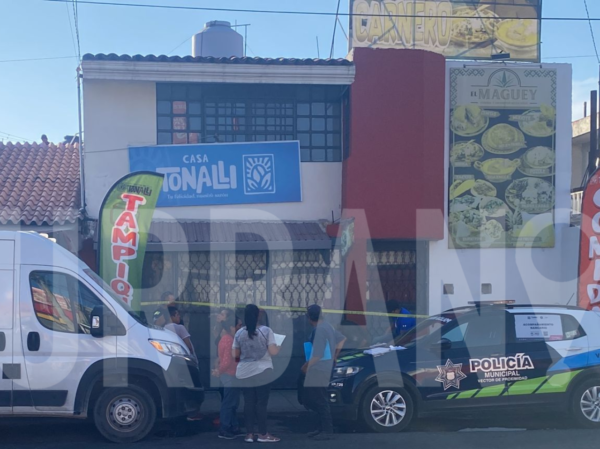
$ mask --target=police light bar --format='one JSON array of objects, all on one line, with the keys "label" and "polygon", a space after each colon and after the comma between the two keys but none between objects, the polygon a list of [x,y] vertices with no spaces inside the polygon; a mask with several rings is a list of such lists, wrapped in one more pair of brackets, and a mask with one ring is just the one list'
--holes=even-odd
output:
[{"label": "police light bar", "polygon": [[508,305],[515,304],[516,300],[496,300],[494,301],[470,301],[469,304],[474,305]]}]

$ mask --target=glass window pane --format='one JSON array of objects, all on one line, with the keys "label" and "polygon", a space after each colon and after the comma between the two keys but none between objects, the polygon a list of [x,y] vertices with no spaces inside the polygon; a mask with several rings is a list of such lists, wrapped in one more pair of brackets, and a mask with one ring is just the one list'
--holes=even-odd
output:
[{"label": "glass window pane", "polygon": [[332,116],[339,116],[341,113],[341,107],[339,103],[331,103],[327,105],[327,115]]},{"label": "glass window pane", "polygon": [[173,101],[172,108],[173,106],[173,114],[177,114],[182,115],[187,113],[187,102],[183,101]]},{"label": "glass window pane", "polygon": [[310,152],[311,150],[306,148],[302,148],[304,149],[301,149],[301,161],[304,162],[309,162],[310,160]]},{"label": "glass window pane", "polygon": [[103,302],[89,289],[82,283],[78,282],[79,301],[75,303],[75,305],[77,312],[77,316],[78,330],[80,334],[91,334],[91,325],[90,320],[92,312],[95,307],[103,305]]},{"label": "glass window pane", "polygon": [[312,131],[325,131],[325,126],[326,122],[324,118],[313,118],[312,121]]},{"label": "glass window pane", "polygon": [[301,147],[310,147],[311,143],[310,142],[310,134],[298,134],[298,139],[300,143]]},{"label": "glass window pane", "polygon": [[171,118],[169,117],[158,117],[157,126],[159,130],[170,130],[171,128]]},{"label": "glass window pane", "polygon": [[328,149],[327,152],[327,160],[330,162],[337,162],[341,161],[341,150],[339,149]]},{"label": "glass window pane", "polygon": [[192,102],[190,103],[189,104],[189,114],[192,115],[201,115],[201,103],[197,102]]},{"label": "glass window pane", "polygon": [[339,134],[328,134],[327,137],[327,146],[330,147],[340,147],[341,143],[341,139]]},{"label": "glass window pane", "polygon": [[73,333],[77,333],[76,328],[73,304],[76,300],[72,300],[68,286],[68,276],[62,273],[48,272],[32,272],[29,277],[30,282],[30,286],[34,309],[39,322],[46,328],[58,332]]},{"label": "glass window pane", "polygon": [[200,134],[198,133],[189,133],[188,138],[188,143],[200,143]]},{"label": "glass window pane", "polygon": [[170,100],[171,98],[171,86],[170,84],[166,84],[158,83],[156,86],[157,100]]},{"label": "glass window pane", "polygon": [[323,149],[313,149],[312,152],[312,161],[315,162],[321,162],[326,161],[326,151]]},{"label": "glass window pane", "polygon": [[185,117],[173,117],[173,129],[176,130],[186,130],[187,128],[187,118]]},{"label": "glass window pane", "polygon": [[202,122],[201,118],[199,117],[190,117],[189,120],[189,124],[190,130],[201,130]]},{"label": "glass window pane", "polygon": [[239,142],[244,142],[246,141],[246,137],[245,134],[237,134],[236,137],[236,141]]},{"label": "glass window pane", "polygon": [[312,134],[312,146],[319,146],[324,147],[325,145],[325,134]]},{"label": "glass window pane", "polygon": [[187,144],[187,133],[173,133],[173,144]]},{"label": "glass window pane", "polygon": [[157,106],[157,113],[160,114],[171,114],[171,102],[169,101],[158,101]]},{"label": "glass window pane", "polygon": [[187,95],[188,99],[193,100],[199,100],[203,97],[201,97],[202,91],[202,87],[196,84],[197,85],[189,85],[187,88]]},{"label": "glass window pane", "polygon": [[312,106],[312,114],[315,115],[325,115],[325,104],[323,103],[313,103]]},{"label": "glass window pane", "polygon": [[297,106],[297,114],[300,115],[307,116],[305,115],[310,115],[310,104],[303,103],[299,103]]},{"label": "glass window pane", "polygon": [[340,131],[341,127],[341,119],[339,118],[328,118],[327,121],[327,130],[330,131]]},{"label": "glass window pane", "polygon": [[309,131],[310,129],[310,119],[308,118],[298,118],[297,121],[297,130],[300,131]]},{"label": "glass window pane", "polygon": [[160,145],[164,145],[171,144],[172,140],[171,133],[158,133],[157,140],[157,144]]},{"label": "glass window pane", "polygon": [[187,90],[185,85],[177,84],[173,84],[172,83],[171,88],[172,99],[177,100],[185,100],[186,96]]}]

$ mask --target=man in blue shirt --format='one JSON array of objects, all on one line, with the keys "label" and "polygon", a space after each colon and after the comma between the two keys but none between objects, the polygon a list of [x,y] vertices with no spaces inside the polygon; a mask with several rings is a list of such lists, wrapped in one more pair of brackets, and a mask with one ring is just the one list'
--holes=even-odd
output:
[{"label": "man in blue shirt", "polygon": [[346,340],[344,336],[322,319],[321,307],[315,304],[308,307],[307,314],[310,323],[314,328],[310,338],[312,345],[312,351],[309,359],[301,369],[306,375],[305,382],[304,401],[306,406],[317,414],[319,425],[317,430],[310,432],[308,436],[317,440],[329,440],[333,432],[333,427],[330,406],[327,395],[327,390],[336,359]]}]

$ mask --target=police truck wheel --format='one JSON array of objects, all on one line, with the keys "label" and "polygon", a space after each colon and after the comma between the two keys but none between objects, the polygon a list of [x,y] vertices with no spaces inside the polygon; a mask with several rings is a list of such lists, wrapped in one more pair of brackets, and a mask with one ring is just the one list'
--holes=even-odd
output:
[{"label": "police truck wheel", "polygon": [[94,407],[94,422],[99,432],[108,440],[119,443],[133,443],[146,437],[153,428],[156,418],[156,407],[150,395],[138,387],[132,386],[125,388],[113,388],[105,390],[98,399]]},{"label": "police truck wheel", "polygon": [[583,427],[592,428],[600,428],[600,379],[598,380],[591,380],[583,383],[575,388],[572,394],[572,412],[576,423]]},{"label": "police truck wheel", "polygon": [[364,396],[361,407],[363,420],[368,427],[372,430],[379,433],[385,433],[398,432],[406,428],[412,420],[414,411],[413,400],[406,390],[398,387],[384,388],[376,386],[370,389]]}]

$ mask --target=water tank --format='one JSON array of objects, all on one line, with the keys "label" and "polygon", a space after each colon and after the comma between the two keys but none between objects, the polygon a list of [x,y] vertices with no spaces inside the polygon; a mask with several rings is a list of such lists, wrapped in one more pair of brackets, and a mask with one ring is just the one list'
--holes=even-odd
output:
[{"label": "water tank", "polygon": [[192,55],[195,57],[203,56],[204,57],[243,57],[243,37],[233,29],[231,27],[231,23],[226,21],[212,21],[207,23],[202,31],[193,36],[192,45]]}]

